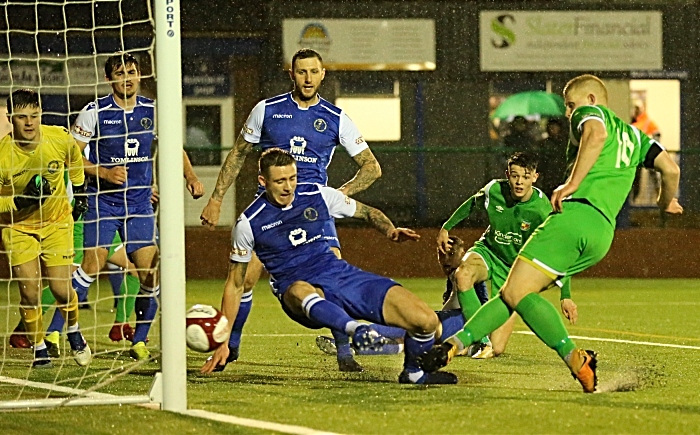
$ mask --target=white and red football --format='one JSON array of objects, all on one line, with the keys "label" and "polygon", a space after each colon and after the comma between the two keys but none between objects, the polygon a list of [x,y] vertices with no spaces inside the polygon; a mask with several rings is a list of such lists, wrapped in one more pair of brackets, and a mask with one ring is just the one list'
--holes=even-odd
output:
[{"label": "white and red football", "polygon": [[208,305],[196,304],[187,311],[186,318],[186,342],[188,347],[194,351],[203,352],[209,352],[214,350],[220,346],[227,338],[228,326],[228,319],[217,309]]}]

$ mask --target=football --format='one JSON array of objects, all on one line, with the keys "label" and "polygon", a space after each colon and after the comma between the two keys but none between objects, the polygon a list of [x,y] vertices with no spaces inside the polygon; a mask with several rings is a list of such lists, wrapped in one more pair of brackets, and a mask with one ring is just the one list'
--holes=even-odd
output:
[{"label": "football", "polygon": [[217,309],[208,305],[196,304],[187,311],[186,318],[186,342],[188,347],[194,351],[203,352],[209,352],[214,350],[220,346],[227,338],[228,322],[227,318]]}]

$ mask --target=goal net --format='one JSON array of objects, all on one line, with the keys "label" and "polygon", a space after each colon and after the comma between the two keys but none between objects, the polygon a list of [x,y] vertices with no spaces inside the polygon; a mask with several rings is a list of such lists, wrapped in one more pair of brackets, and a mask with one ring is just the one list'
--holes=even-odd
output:
[{"label": "goal net", "polygon": [[[153,8],[170,8],[170,13],[179,10],[177,2],[170,0],[110,0],[34,1],[19,0],[1,2],[3,14],[0,29],[0,138],[13,130],[6,116],[5,101],[17,89],[29,88],[39,93],[42,107],[42,124],[70,128],[84,106],[113,92],[105,77],[105,60],[116,53],[129,53],[137,58],[141,71],[141,88],[138,94],[155,100],[159,86],[155,78],[156,14]],[[165,366],[161,344],[160,311],[150,330],[147,343],[152,359],[136,361],[130,355],[129,329],[118,328],[121,334],[114,334],[115,321],[135,326],[134,302],[127,297],[127,276],[139,270],[124,270],[120,264],[107,266],[99,273],[79,311],[80,329],[93,353],[92,363],[83,368],[74,362],[64,328],[59,339],[60,357],[52,359],[53,368],[41,369],[32,368],[34,353],[21,339],[20,298],[17,275],[9,265],[10,248],[3,247],[0,259],[0,409],[114,403],[120,404],[159,401],[160,372]],[[51,325],[56,303],[44,305],[43,330]],[[182,298],[182,330],[184,334],[184,294]],[[116,245],[116,255],[124,256],[124,249]],[[167,193],[160,192],[162,201],[173,196]],[[174,350],[184,355],[184,345]],[[174,58],[179,72],[179,54]],[[184,378],[184,369],[180,365],[179,370]],[[175,127],[181,124],[175,116]],[[173,26],[173,13],[168,24]],[[179,31],[179,18],[174,27]],[[179,52],[179,33],[176,46]],[[184,281],[184,267],[180,264]],[[174,324],[179,326],[177,315]]]}]

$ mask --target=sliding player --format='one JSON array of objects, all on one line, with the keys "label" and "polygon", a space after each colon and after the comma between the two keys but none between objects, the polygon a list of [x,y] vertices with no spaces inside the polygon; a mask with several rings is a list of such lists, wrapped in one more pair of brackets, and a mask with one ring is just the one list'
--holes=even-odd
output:
[{"label": "sliding player", "polygon": [[[359,348],[381,347],[383,341],[371,327],[358,323],[355,318],[406,329],[404,369],[399,377],[399,383],[426,384],[450,384],[458,382],[456,376],[446,372],[426,373],[421,368],[417,360],[432,344],[439,325],[438,317],[423,301],[392,280],[360,270],[335,256],[324,238],[325,221],[332,215],[338,218],[353,216],[367,221],[393,241],[416,240],[420,237],[410,229],[398,228],[380,211],[355,201],[335,189],[315,184],[297,184],[295,159],[290,153],[273,147],[261,154],[259,182],[266,190],[242,214],[233,230],[229,272],[222,303],[222,312],[228,318],[235,318],[243,292],[245,270],[254,250],[272,277],[273,289],[288,316],[302,325],[313,328],[324,327],[351,335],[354,344]],[[202,368],[202,373],[209,373],[226,361],[229,351],[227,346],[220,346]]]}]

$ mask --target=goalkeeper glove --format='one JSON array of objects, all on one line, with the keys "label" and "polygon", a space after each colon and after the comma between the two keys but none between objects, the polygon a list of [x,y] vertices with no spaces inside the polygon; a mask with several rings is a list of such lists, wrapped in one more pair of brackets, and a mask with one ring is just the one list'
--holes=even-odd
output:
[{"label": "goalkeeper glove", "polygon": [[40,175],[38,174],[33,176],[23,191],[22,195],[14,197],[14,204],[18,210],[38,205],[44,201],[48,197],[52,195],[52,189],[48,180]]},{"label": "goalkeeper glove", "polygon": [[73,186],[74,200],[72,215],[75,222],[88,210],[88,201],[86,193],[86,189],[85,184],[78,186]]}]

